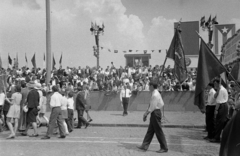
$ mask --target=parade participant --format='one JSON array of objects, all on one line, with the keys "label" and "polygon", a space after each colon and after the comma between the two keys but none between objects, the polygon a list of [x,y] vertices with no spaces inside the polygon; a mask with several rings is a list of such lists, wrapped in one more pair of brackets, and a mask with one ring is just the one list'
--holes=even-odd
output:
[{"label": "parade participant", "polygon": [[151,142],[154,135],[155,133],[160,145],[160,150],[156,152],[161,153],[169,152],[168,151],[168,149],[164,133],[163,132],[161,125],[161,117],[162,119],[161,109],[164,105],[161,95],[157,89],[158,87],[157,83],[152,82],[151,81],[149,85],[150,87],[150,91],[152,94],[150,101],[150,103],[148,109],[144,114],[143,117],[143,121],[145,122],[147,118],[148,114],[150,114],[151,112],[150,122],[147,133],[146,133],[145,137],[141,146],[138,146],[139,149],[146,151],[148,148]]},{"label": "parade participant", "polygon": [[47,107],[47,100],[46,96],[47,94],[45,90],[42,90],[43,95],[42,98],[42,104],[40,108],[39,116],[40,124],[39,126],[40,128],[43,123],[43,120],[46,124],[47,127],[49,123],[49,120],[45,115]]},{"label": "parade participant", "polygon": [[33,134],[29,137],[36,137],[38,136],[37,127],[37,119],[38,111],[40,110],[39,101],[40,99],[38,91],[35,89],[36,85],[37,84],[32,81],[31,80],[28,84],[27,82],[27,86],[29,89],[30,90],[27,97],[27,104],[26,104],[28,109],[27,114],[27,125],[25,130],[22,134],[23,136],[27,136],[28,128],[29,130],[30,126],[31,124],[34,130],[34,134]]},{"label": "parade participant", "polygon": [[207,87],[208,91],[209,90],[207,95],[206,110],[206,129],[208,133],[208,135],[203,139],[213,139],[214,135],[214,113],[216,105],[216,100],[214,96],[216,92],[214,89],[214,85],[213,83],[209,83]]},{"label": "parade participant", "polygon": [[[20,115],[20,103],[22,99],[21,88],[20,86],[16,86],[15,89],[15,93],[12,94],[11,99],[6,98],[6,99],[11,105],[8,112],[7,117],[7,124],[9,129],[11,133],[7,138],[8,139],[16,138],[15,137],[18,127],[18,122]],[[14,129],[12,124],[11,122],[12,118],[14,121]]]},{"label": "parade participant", "polygon": [[86,101],[85,111],[87,115],[87,120],[88,122],[92,122],[93,121],[89,113],[90,108],[91,110],[91,104],[90,106],[89,101],[90,95],[89,88],[86,84],[85,86],[84,84],[83,89],[85,93],[85,97],[84,97]]},{"label": "parade participant", "polygon": [[63,96],[61,100],[61,107],[62,113],[63,125],[65,130],[65,134],[68,135],[69,133],[67,125],[65,120],[69,119],[68,118],[68,112],[67,108],[68,100],[65,94],[67,93],[63,92],[62,91],[62,96]]},{"label": "parade participant", "polygon": [[[3,107],[6,96],[2,90],[0,88],[0,120],[3,120],[2,119],[2,117]],[[4,131],[3,130],[2,124],[1,121],[0,122],[0,132]]]},{"label": "parade participant", "polygon": [[50,118],[49,124],[46,136],[40,139],[50,139],[50,135],[54,134],[53,133],[53,131],[56,126],[56,121],[59,129],[60,135],[59,139],[60,138],[66,138],[65,133],[62,116],[61,105],[62,95],[58,92],[58,87],[56,85],[52,87],[52,91],[54,92],[52,96],[51,95],[50,105],[52,109],[51,113]]},{"label": "parade participant", "polygon": [[25,105],[27,97],[29,90],[26,86],[26,84],[23,80],[21,83],[21,88],[22,86],[21,90],[22,98],[20,106],[20,114],[19,125],[18,130],[20,131],[24,131],[26,128],[26,112],[23,111],[23,106]]},{"label": "parade participant", "polygon": [[129,115],[128,114],[127,109],[128,111],[129,100],[131,96],[131,91],[128,87],[129,84],[128,83],[124,83],[124,87],[121,91],[120,94],[120,98],[121,104],[123,107],[123,116]]},{"label": "parade participant", "polygon": [[69,92],[68,94],[67,107],[68,113],[68,117],[67,122],[66,122],[68,127],[68,131],[71,132],[73,131],[73,127],[74,121],[73,122],[74,112],[74,105],[73,94],[74,96],[73,92]]},{"label": "parade participant", "polygon": [[215,122],[215,134],[214,138],[209,141],[211,142],[220,142],[220,137],[221,133],[225,126],[228,119],[228,107],[227,103],[228,99],[228,93],[226,89],[221,85],[220,80],[216,79],[213,81],[214,85],[214,86],[217,91],[215,95],[216,101],[216,105],[214,114]]},{"label": "parade participant", "polygon": [[240,89],[236,84],[234,88],[237,92],[235,95],[235,111],[233,116],[224,129],[222,134],[220,150],[219,156],[239,156],[240,152],[240,134],[239,136],[240,128],[240,93]]},{"label": "parade participant", "polygon": [[89,122],[87,122],[87,121],[83,116],[85,108],[86,102],[85,97],[85,93],[80,86],[79,88],[78,86],[78,92],[76,96],[76,108],[78,116],[78,124],[76,128],[81,128],[83,122],[85,124],[85,128],[87,128],[89,126]]}]

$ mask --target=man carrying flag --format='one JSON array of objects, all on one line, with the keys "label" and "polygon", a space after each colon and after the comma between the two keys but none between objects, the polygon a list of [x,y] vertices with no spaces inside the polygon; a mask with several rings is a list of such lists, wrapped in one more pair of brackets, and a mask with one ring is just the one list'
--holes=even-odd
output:
[{"label": "man carrying flag", "polygon": [[180,32],[181,32],[180,27],[180,21],[175,31],[175,33],[170,46],[167,53],[167,57],[173,59],[175,63],[174,70],[175,75],[177,79],[181,82],[185,81],[187,78],[187,72],[185,60],[185,56],[183,47]]}]

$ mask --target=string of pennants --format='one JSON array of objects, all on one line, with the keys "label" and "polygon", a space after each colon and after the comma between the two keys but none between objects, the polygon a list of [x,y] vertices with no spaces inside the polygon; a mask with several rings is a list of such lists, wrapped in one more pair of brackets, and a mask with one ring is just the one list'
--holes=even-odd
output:
[{"label": "string of pennants", "polygon": [[152,50],[112,50],[108,48],[102,47],[100,47],[102,51],[104,49],[108,50],[108,52],[112,52],[116,53],[121,52],[125,53],[138,52],[143,52],[145,54],[149,52],[152,52],[150,53],[156,52],[161,53],[162,49]]}]

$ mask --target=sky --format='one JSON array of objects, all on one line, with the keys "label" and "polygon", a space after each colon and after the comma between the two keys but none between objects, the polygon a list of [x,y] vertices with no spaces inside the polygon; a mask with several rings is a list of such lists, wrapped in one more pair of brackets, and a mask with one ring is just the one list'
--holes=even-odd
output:
[{"label": "sky", "polygon": [[[55,67],[59,67],[59,60],[62,53],[63,57],[63,66],[77,67],[96,66],[96,59],[93,55],[93,47],[95,44],[95,39],[90,30],[91,22],[95,22],[100,25],[104,23],[105,27],[104,34],[99,36],[99,46],[104,48],[100,50],[100,66],[104,68],[114,62],[115,67],[125,66],[125,60],[123,51],[134,50],[139,50],[139,53],[143,53],[143,50],[147,50],[151,55],[150,65],[154,66],[163,64],[166,54],[165,50],[169,48],[174,33],[173,24],[182,18],[182,22],[191,21],[199,21],[202,16],[208,17],[217,15],[217,19],[220,24],[228,24],[232,23],[236,24],[236,30],[240,29],[240,0],[146,0],[50,0],[51,6],[52,52],[57,63]],[[28,66],[32,68],[31,59],[35,52],[36,55],[36,62],[38,67],[43,68],[43,55],[46,51],[46,23],[45,0],[0,0],[0,55],[3,63],[3,67],[7,67],[8,63],[8,54],[13,58],[18,57],[20,66],[26,65],[25,60],[25,52],[28,59]],[[200,33],[207,42],[207,32],[200,30]],[[162,50],[162,53],[154,52],[149,52],[152,50]],[[168,59],[166,64],[172,65],[173,61]],[[113,50],[118,50],[118,53],[114,53]]]}]

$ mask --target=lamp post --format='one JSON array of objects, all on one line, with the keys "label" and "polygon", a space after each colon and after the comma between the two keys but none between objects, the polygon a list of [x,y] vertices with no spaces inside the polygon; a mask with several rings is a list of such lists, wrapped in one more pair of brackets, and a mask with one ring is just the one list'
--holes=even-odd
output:
[{"label": "lamp post", "polygon": [[207,30],[208,32],[208,42],[207,44],[211,50],[213,46],[212,41],[213,29],[213,25],[218,24],[217,20],[217,16],[216,16],[213,18],[211,18],[211,14],[208,20],[208,21],[205,22],[205,16],[202,17],[200,21],[200,28],[201,26],[203,31]]},{"label": "lamp post", "polygon": [[95,35],[96,47],[95,46],[93,47],[94,51],[94,55],[97,59],[97,70],[99,67],[99,35],[102,34],[103,36],[105,26],[104,25],[103,23],[101,28],[100,26],[96,24],[96,21],[95,24],[91,23],[91,27],[90,30],[92,33],[92,35]]}]

